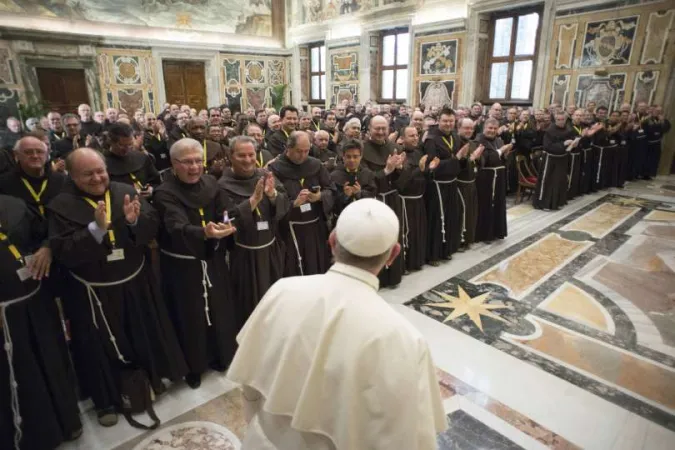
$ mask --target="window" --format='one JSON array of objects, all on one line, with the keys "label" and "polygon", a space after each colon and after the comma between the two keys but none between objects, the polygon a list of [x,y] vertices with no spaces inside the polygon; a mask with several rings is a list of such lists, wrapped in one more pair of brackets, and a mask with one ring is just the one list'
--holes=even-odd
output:
[{"label": "window", "polygon": [[388,32],[382,36],[381,59],[380,100],[393,102],[398,101],[404,101],[407,99],[408,85],[408,68],[410,35],[408,31],[399,29]]},{"label": "window", "polygon": [[533,94],[533,84],[541,16],[540,11],[531,9],[507,15],[497,15],[492,18],[490,37],[491,44],[488,59],[488,70],[486,74],[488,78],[488,91],[485,96],[488,102],[531,103]]},{"label": "window", "polygon": [[326,96],[326,49],[325,44],[321,43],[310,46],[310,83],[311,81],[310,98],[310,102],[325,102]]}]

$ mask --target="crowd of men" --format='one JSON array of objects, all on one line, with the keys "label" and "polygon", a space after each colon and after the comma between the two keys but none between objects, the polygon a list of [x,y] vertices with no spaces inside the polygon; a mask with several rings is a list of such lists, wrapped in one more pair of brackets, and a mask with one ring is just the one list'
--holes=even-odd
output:
[{"label": "crowd of men", "polygon": [[82,433],[74,387],[93,400],[101,425],[114,426],[130,381],[140,371],[156,395],[166,391],[165,381],[183,380],[196,389],[207,370],[225,371],[236,351],[236,335],[269,287],[282,277],[325,273],[331,264],[328,236],[342,210],[352,202],[372,197],[389,206],[399,219],[401,254],[379,273],[380,287],[397,287],[405,274],[439,264],[474,244],[507,237],[506,196],[523,183],[531,187],[533,203],[537,209],[556,210],[575,196],[655,176],[660,157],[662,136],[671,128],[660,107],[638,103],[634,113],[628,104],[608,115],[608,108],[590,103],[583,107],[551,105],[547,111],[474,105],[469,108],[413,108],[397,105],[351,105],[346,102],[324,111],[316,107],[304,113],[292,106],[233,114],[226,105],[198,112],[187,105],[165,105],[160,115],[138,111],[130,117],[110,107],[104,114],[82,104],[74,115],[51,112],[44,118],[27,119],[25,129],[17,119],[9,118],[0,136],[0,200],[1,324],[7,356],[0,364],[0,448],[51,448]]}]

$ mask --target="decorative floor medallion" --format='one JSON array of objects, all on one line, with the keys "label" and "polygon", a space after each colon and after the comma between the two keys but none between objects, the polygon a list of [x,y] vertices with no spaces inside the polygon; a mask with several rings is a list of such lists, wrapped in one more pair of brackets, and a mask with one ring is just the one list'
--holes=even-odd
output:
[{"label": "decorative floor medallion", "polygon": [[134,447],[135,450],[238,450],[242,447],[238,438],[230,430],[223,426],[210,422],[200,421],[198,422],[188,422],[177,424],[161,429]]}]

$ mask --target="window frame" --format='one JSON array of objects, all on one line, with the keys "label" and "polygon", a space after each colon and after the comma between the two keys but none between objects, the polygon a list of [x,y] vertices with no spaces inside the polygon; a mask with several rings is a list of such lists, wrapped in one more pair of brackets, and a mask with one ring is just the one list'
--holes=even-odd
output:
[{"label": "window frame", "polygon": [[[378,97],[377,102],[381,104],[386,103],[390,104],[395,103],[400,105],[407,102],[408,85],[406,88],[406,98],[402,99],[390,98],[384,98],[382,91],[383,70],[393,70],[393,82],[392,93],[395,98],[396,94],[397,70],[406,69],[408,72],[408,83],[410,80],[410,48],[409,51],[408,60],[405,65],[397,65],[398,44],[399,42],[398,35],[406,33],[409,35],[409,41],[412,37],[409,27],[400,27],[381,32],[379,42],[379,54],[378,65],[379,71],[378,82]],[[383,63],[384,57],[384,38],[391,35],[395,35],[394,48],[394,65],[389,65],[385,66]]]},{"label": "window frame", "polygon": [[[326,60],[325,63],[328,64],[327,57],[327,51],[325,42],[316,42],[308,45],[309,65],[309,104],[316,105],[324,105],[327,100],[327,85],[328,81],[326,71],[325,65],[322,72],[321,68],[321,63],[320,59],[321,47],[323,47]],[[320,94],[323,93],[324,97],[323,99],[319,98],[318,99],[313,97],[312,86],[312,80],[314,76],[319,76],[319,88]],[[312,72],[312,49],[317,48],[319,49],[319,72]],[[321,83],[321,76],[325,77],[326,81],[325,83]]]},{"label": "window frame", "polygon": [[[513,11],[493,13],[490,17],[490,26],[488,36],[489,41],[484,82],[483,103],[499,103],[505,105],[528,106],[532,105],[534,100],[534,89],[536,77],[538,56],[540,45],[540,38],[542,29],[543,9],[543,5],[531,6],[533,7],[520,8]],[[532,13],[538,13],[539,17],[536,34],[534,51],[532,55],[516,55],[516,48],[519,16],[527,15]],[[528,99],[512,99],[511,94],[514,66],[517,61],[532,61],[532,70],[529,95]],[[509,52],[508,56],[493,56],[496,24],[498,20],[504,18],[513,18],[513,23],[511,33],[511,38]],[[507,75],[507,79],[504,98],[490,98],[490,86],[493,63],[508,63]]]}]

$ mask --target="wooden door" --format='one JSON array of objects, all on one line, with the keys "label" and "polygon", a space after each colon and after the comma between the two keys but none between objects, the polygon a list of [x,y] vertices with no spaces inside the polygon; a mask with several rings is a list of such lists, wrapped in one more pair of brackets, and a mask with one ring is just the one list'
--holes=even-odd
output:
[{"label": "wooden door", "polygon": [[50,111],[57,111],[61,113],[72,113],[77,114],[77,109],[80,104],[89,102],[84,69],[67,69],[45,68],[36,68],[41,95],[42,100],[47,104]]},{"label": "wooden door", "polygon": [[185,104],[198,110],[207,108],[206,86],[205,79],[205,67],[203,62],[185,61],[177,61],[163,60],[163,71],[167,103],[180,105]]}]

